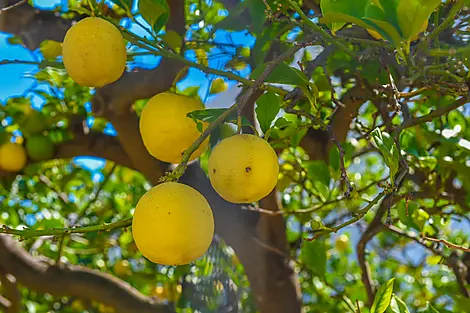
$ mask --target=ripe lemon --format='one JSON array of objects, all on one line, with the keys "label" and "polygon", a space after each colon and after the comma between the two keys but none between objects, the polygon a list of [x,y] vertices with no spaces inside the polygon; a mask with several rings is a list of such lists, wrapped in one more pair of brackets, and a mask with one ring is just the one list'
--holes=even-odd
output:
[{"label": "ripe lemon", "polygon": [[120,31],[111,23],[103,19],[95,17],[88,17],[81,20],[70,28],[66,33],[62,47],[63,62],[66,70],[72,79],[79,85],[90,87],[101,87],[119,79],[124,71],[127,57],[126,46]]},{"label": "ripe lemon", "polygon": [[48,137],[39,135],[35,135],[27,138],[26,143],[26,149],[29,156],[33,161],[47,160],[52,158],[54,154],[54,145]]},{"label": "ripe lemon", "polygon": [[[204,109],[203,104],[198,100],[194,98],[169,92],[164,92],[156,95],[148,101],[144,107],[141,115],[139,124],[141,136],[145,146],[150,154],[159,160],[170,163],[177,163],[181,162],[182,154],[201,134],[197,128],[197,123],[186,115],[191,111]],[[209,141],[207,138],[191,156],[190,161],[196,159],[208,146]],[[203,123],[203,129],[207,127],[207,123]]]},{"label": "ripe lemon", "polygon": [[0,169],[10,172],[17,172],[22,170],[26,166],[27,160],[26,152],[23,146],[21,145],[10,142],[7,142],[0,146]]},{"label": "ripe lemon", "polygon": [[[413,37],[412,37],[410,41],[414,41],[418,39],[420,33],[424,32],[427,29],[428,25],[428,20],[426,20],[423,24],[421,30],[420,28],[420,32]],[[377,40],[383,39],[381,35],[377,32],[373,30],[369,29],[367,29],[368,33],[374,38]]]},{"label": "ripe lemon", "polygon": [[230,202],[237,203],[249,203],[258,201],[268,195],[276,185],[279,171],[278,158],[273,148],[263,139],[254,135],[244,134],[239,134],[227,138],[223,140],[215,147],[210,156],[208,162],[208,169],[210,181],[215,190],[221,197]]},{"label": "ripe lemon", "polygon": [[214,220],[211,208],[205,198],[197,191],[191,187],[180,183],[172,182],[167,182],[155,186],[142,196],[135,209],[132,225],[133,237],[139,251],[152,262],[164,265],[182,265],[190,263],[199,258],[206,252],[210,245],[214,234]]}]

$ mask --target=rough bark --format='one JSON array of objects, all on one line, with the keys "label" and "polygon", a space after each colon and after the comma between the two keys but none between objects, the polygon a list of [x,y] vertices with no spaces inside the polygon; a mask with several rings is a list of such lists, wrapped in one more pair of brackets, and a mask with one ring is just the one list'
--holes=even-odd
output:
[{"label": "rough bark", "polygon": [[154,299],[144,296],[135,289],[126,283],[108,274],[78,266],[70,265],[65,265],[55,266],[41,260],[36,259],[23,249],[8,235],[0,235],[0,264],[3,270],[14,275],[17,280],[23,285],[39,292],[51,294],[57,296],[73,296],[88,300],[97,301],[115,308],[118,313],[132,313],[136,312],[149,313],[169,313],[174,311],[169,307],[159,303]]}]

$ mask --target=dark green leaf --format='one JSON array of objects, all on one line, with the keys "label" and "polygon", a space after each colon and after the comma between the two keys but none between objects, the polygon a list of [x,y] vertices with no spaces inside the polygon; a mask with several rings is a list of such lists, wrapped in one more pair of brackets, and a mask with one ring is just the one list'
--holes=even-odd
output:
[{"label": "dark green leaf", "polygon": [[325,161],[319,160],[315,161],[308,162],[307,167],[307,174],[309,178],[313,184],[316,190],[318,191],[321,198],[324,202],[328,200],[330,193],[330,188],[329,186],[331,178],[330,172],[328,166]]},{"label": "dark green leaf", "polygon": [[262,31],[264,22],[265,22],[266,16],[265,11],[266,7],[263,1],[255,0],[247,0],[252,22],[251,26],[254,33],[259,33]]},{"label": "dark green leaf", "polygon": [[318,239],[312,241],[308,241],[304,240],[301,247],[300,258],[303,263],[317,275],[324,277],[326,272],[326,264],[327,260],[326,249],[325,241]]},{"label": "dark green leaf", "polygon": [[261,96],[256,102],[256,109],[255,109],[258,121],[260,125],[261,130],[265,133],[270,128],[273,121],[279,112],[281,107],[281,101],[278,95],[272,92],[267,92]]},{"label": "dark green leaf", "polygon": [[[304,73],[299,70],[289,66],[287,63],[283,62],[276,66],[275,68],[270,74],[265,81],[267,82],[284,84],[295,85],[295,86],[299,85],[303,85],[307,84],[309,80]],[[252,72],[251,77],[253,79],[257,79],[265,70],[268,64],[263,64],[258,67]]]},{"label": "dark green leaf", "polygon": [[393,293],[393,289],[395,278],[392,278],[379,288],[375,297],[373,305],[372,305],[370,313],[384,313],[389,306],[391,301],[391,298]]},{"label": "dark green leaf", "polygon": [[153,29],[157,33],[166,23],[169,17],[169,8],[166,0],[139,0],[138,7],[140,12],[142,16]]}]

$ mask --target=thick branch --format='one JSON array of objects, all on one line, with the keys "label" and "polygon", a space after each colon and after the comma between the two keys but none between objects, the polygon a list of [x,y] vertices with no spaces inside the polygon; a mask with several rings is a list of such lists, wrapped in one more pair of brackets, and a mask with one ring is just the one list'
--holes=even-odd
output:
[{"label": "thick branch", "polygon": [[143,295],[126,283],[108,274],[78,266],[69,265],[54,266],[38,260],[33,257],[18,245],[10,236],[4,235],[0,235],[0,264],[4,270],[15,276],[23,285],[27,287],[43,293],[49,293],[56,296],[73,296],[92,301],[96,301],[115,308],[116,312],[123,313],[132,313],[136,312],[147,313],[169,313],[174,311],[168,307],[158,303],[153,299]]}]

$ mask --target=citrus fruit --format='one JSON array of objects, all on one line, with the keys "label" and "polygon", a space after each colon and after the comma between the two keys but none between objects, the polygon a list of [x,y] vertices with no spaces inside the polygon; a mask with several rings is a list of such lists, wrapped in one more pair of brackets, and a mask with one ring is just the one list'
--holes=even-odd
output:
[{"label": "citrus fruit", "polygon": [[188,264],[202,256],[210,246],[214,232],[214,220],[211,208],[205,198],[197,191],[191,187],[180,183],[172,182],[167,182],[155,186],[142,196],[135,209],[132,225],[132,233],[138,249],[146,258],[155,263],[166,265],[181,265]]},{"label": "citrus fruit", "polygon": [[88,17],[81,20],[70,28],[66,33],[62,47],[63,63],[70,77],[79,85],[90,87],[101,87],[119,79],[124,71],[127,57],[125,42],[119,30],[111,23],[103,19],[96,17]]},{"label": "citrus fruit", "polygon": [[[150,154],[159,160],[170,163],[177,163],[181,162],[182,155],[201,134],[197,127],[197,123],[186,114],[192,111],[204,109],[203,103],[195,98],[190,97],[169,92],[164,92],[156,95],[147,102],[142,111],[139,124],[141,136],[145,146]],[[209,141],[207,138],[191,156],[190,161],[196,159],[208,146]],[[203,123],[203,128],[207,127],[207,123]]]},{"label": "citrus fruit", "polygon": [[114,272],[119,276],[126,276],[131,274],[131,272],[130,263],[126,260],[118,260],[114,265]]},{"label": "citrus fruit", "polygon": [[[425,21],[422,26],[419,33],[412,37],[410,41],[414,41],[418,39],[420,33],[424,32],[427,29],[428,25],[428,20],[425,20]],[[377,32],[371,29],[367,29],[368,33],[374,38],[377,40],[383,39],[381,35]]]},{"label": "citrus fruit", "polygon": [[226,91],[228,87],[227,83],[221,78],[216,78],[212,83],[210,89],[210,93],[213,94],[217,94]]},{"label": "citrus fruit", "polygon": [[335,243],[335,247],[339,252],[343,252],[344,251],[348,248],[349,244],[349,237],[343,234],[336,239]]},{"label": "citrus fruit", "polygon": [[45,40],[41,43],[39,48],[45,59],[50,60],[56,59],[56,58],[62,54],[62,43],[57,41],[51,40]]},{"label": "citrus fruit", "polygon": [[263,139],[257,136],[248,134],[240,134],[223,139],[220,143],[216,145],[211,154],[208,161],[208,169],[210,181],[216,191],[221,197],[230,202],[237,203],[250,203],[255,202],[265,197],[273,190],[276,185],[279,171],[278,158],[273,148]]},{"label": "citrus fruit", "polygon": [[47,160],[52,158],[54,154],[54,145],[50,139],[46,136],[36,135],[29,137],[26,141],[26,150],[31,160],[36,161]]},{"label": "citrus fruit", "polygon": [[36,110],[31,110],[31,111],[24,115],[20,121],[20,123],[21,129],[24,134],[30,136],[28,135],[41,134],[47,127],[47,122],[45,116],[40,112]]},{"label": "citrus fruit", "polygon": [[26,152],[23,146],[21,145],[10,142],[7,142],[0,146],[0,169],[9,172],[17,172],[22,170],[26,166],[27,160]]}]

